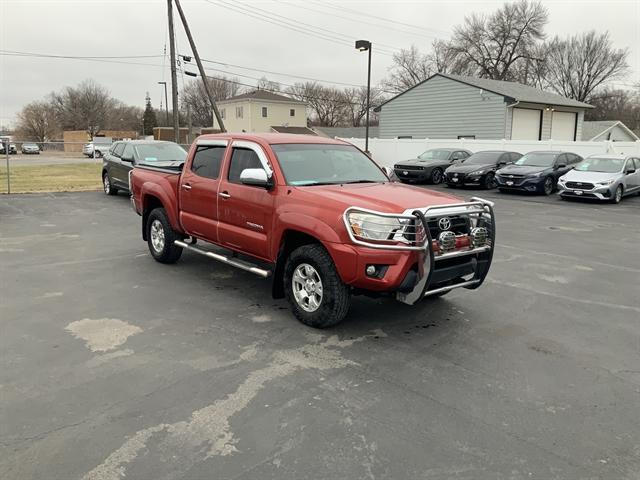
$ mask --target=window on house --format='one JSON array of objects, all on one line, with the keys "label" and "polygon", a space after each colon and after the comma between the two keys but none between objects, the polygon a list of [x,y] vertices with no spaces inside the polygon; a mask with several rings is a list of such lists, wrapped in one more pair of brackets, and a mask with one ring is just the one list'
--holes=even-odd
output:
[{"label": "window on house", "polygon": [[290,117],[294,117],[295,115],[295,109],[290,109]]},{"label": "window on house", "polygon": [[267,117],[268,111],[267,107],[262,107],[262,117],[265,118]]},{"label": "window on house", "polygon": [[238,106],[237,108],[236,106],[236,118],[243,118],[243,108],[242,106]]},{"label": "window on house", "polygon": [[226,118],[225,114],[225,110],[224,108],[220,110],[220,114],[222,119],[225,119]]},{"label": "window on house", "polygon": [[203,145],[196,147],[196,151],[192,162],[191,169],[195,174],[202,177],[214,179],[218,178],[220,169],[226,146],[217,146]]}]

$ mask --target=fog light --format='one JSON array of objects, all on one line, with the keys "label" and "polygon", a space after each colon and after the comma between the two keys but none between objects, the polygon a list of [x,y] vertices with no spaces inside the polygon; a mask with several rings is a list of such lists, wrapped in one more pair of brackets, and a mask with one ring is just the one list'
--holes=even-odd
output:
[{"label": "fog light", "polygon": [[455,247],[456,242],[456,238],[454,233],[450,231],[444,231],[439,234],[438,239],[439,246],[442,251],[446,251],[453,250]]},{"label": "fog light", "polygon": [[488,233],[486,228],[482,227],[475,227],[471,229],[470,235],[473,247],[479,247],[485,245],[487,241]]},{"label": "fog light", "polygon": [[376,276],[377,270],[375,266],[373,265],[368,265],[366,268],[366,274],[369,276]]}]

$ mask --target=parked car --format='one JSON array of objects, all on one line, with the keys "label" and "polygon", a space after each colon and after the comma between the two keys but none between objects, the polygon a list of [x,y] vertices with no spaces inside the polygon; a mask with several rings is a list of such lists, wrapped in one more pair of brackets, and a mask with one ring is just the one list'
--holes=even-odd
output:
[{"label": "parked car", "polygon": [[95,150],[95,158],[102,158],[106,154],[107,154],[110,149],[112,145],[111,143],[88,143],[83,146],[83,154],[89,157],[94,157],[94,148]]},{"label": "parked car", "polygon": [[496,187],[495,173],[497,169],[512,163],[522,157],[521,153],[505,151],[481,151],[473,154],[464,161],[464,163],[451,166],[445,170],[445,180],[448,187],[467,186],[479,186],[486,189],[491,189]]},{"label": "parked car", "polygon": [[[316,136],[248,133],[204,135],[194,141],[183,168],[139,165],[131,173],[132,200],[135,211],[142,216],[142,231],[152,257],[160,263],[175,263],[188,250],[272,280],[272,293],[275,298],[286,296],[294,314],[304,324],[319,328],[335,325],[347,315],[351,293],[391,295],[405,303],[414,304],[426,296],[438,296],[460,287],[475,289],[482,283],[490,267],[495,236],[492,203],[475,197],[469,203],[451,195],[391,182],[385,172],[360,150],[346,142]],[[199,248],[195,242],[217,245],[232,252]]]},{"label": "parked car", "polygon": [[414,159],[406,160],[398,163],[394,165],[394,171],[399,180],[406,183],[413,182],[422,182],[429,181],[434,184],[440,184],[444,178],[444,170],[452,164],[458,162],[462,162],[473,153],[469,151],[457,148],[441,148],[427,150]]},{"label": "parked car", "polygon": [[40,154],[40,147],[35,143],[23,143],[21,147],[21,150],[22,154]]},{"label": "parked car", "polygon": [[526,154],[513,163],[498,170],[495,177],[499,191],[517,190],[548,195],[554,191],[559,177],[566,173],[583,159],[579,155],[568,152],[546,151],[534,151]]},{"label": "parked car", "polygon": [[640,156],[610,155],[600,155],[586,158],[572,170],[561,177],[558,182],[559,194],[561,198],[585,198],[609,201],[613,203],[619,203],[624,196],[640,193]]},{"label": "parked car", "polygon": [[145,164],[150,165],[161,165],[165,166],[182,165],[186,159],[187,153],[181,146],[173,142],[150,140],[135,140],[133,141],[119,141],[114,143],[111,149],[103,158],[102,178],[104,191],[107,195],[116,195],[120,190],[129,192],[129,173],[135,165]]},{"label": "parked car", "polygon": [[[9,154],[17,154],[17,149],[15,144],[13,143],[9,143]],[[5,143],[0,143],[0,154],[4,154],[6,153],[5,148]]]}]

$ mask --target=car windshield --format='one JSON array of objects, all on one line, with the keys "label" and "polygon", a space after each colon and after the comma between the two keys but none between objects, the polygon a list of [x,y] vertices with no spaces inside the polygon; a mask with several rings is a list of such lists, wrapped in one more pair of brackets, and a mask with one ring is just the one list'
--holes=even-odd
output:
[{"label": "car windshield", "polygon": [[300,186],[353,183],[365,183],[388,182],[387,177],[373,161],[358,149],[350,145],[320,144],[277,144],[272,146],[272,150],[276,153],[280,166],[289,185]]},{"label": "car windshield", "polygon": [[449,158],[450,152],[449,150],[434,149],[428,150],[424,152],[418,156],[419,159],[425,161],[446,160]]},{"label": "car windshield", "polygon": [[165,162],[169,161],[184,162],[186,158],[187,152],[180,146],[174,143],[156,143],[152,144],[144,144],[136,145],[135,149],[138,155],[138,159],[142,162]]},{"label": "car windshield", "polygon": [[498,159],[503,152],[480,152],[473,154],[464,161],[464,164],[489,164],[496,163]]},{"label": "car windshield", "polygon": [[526,154],[514,162],[516,165],[529,166],[545,167],[549,167],[553,165],[557,154],[553,153],[534,153],[536,152]]},{"label": "car windshield", "polygon": [[575,170],[580,171],[590,172],[613,173],[619,172],[622,170],[625,160],[623,159],[597,158],[588,158],[579,163],[575,168]]}]

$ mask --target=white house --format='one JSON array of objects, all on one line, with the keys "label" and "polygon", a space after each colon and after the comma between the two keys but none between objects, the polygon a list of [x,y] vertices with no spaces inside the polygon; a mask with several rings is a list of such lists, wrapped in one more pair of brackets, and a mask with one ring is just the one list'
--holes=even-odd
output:
[{"label": "white house", "polygon": [[630,129],[620,121],[610,120],[605,121],[587,121],[583,122],[582,135],[582,141],[602,141],[606,140],[613,141],[638,141],[640,138]]}]

